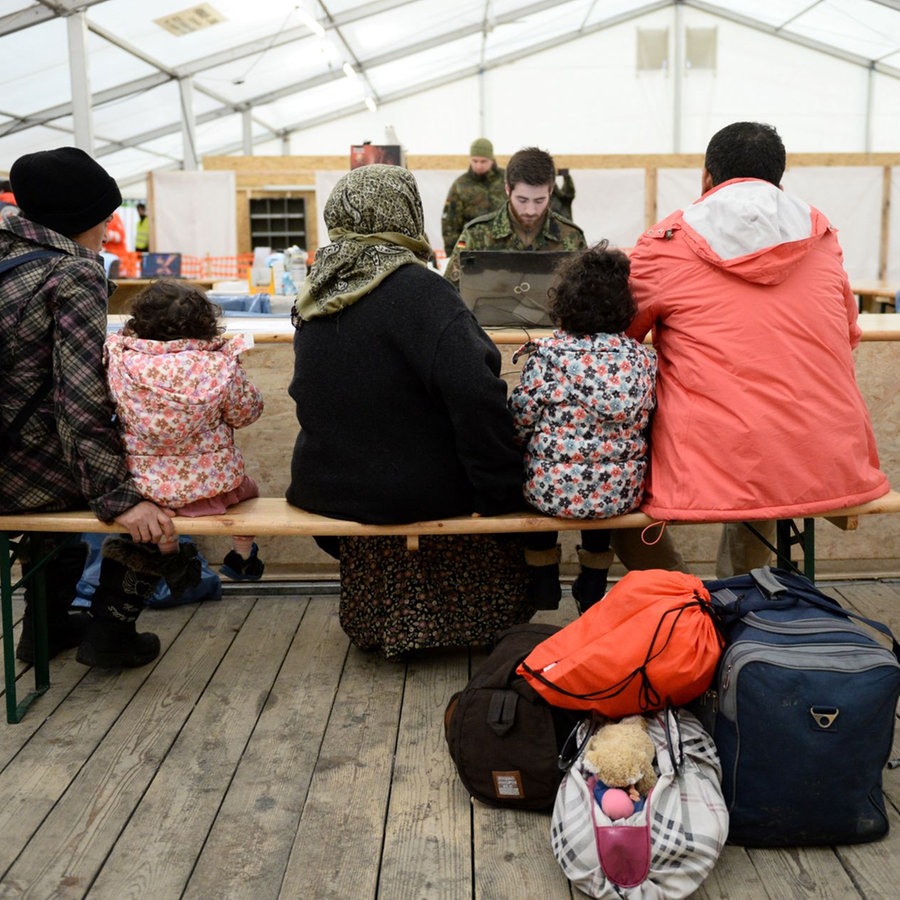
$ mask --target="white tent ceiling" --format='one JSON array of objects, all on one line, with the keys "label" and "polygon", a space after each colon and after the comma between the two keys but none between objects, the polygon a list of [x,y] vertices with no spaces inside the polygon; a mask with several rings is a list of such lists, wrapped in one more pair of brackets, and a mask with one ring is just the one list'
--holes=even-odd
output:
[{"label": "white tent ceiling", "polygon": [[[520,71],[526,79],[555,81],[557,98],[591,113],[585,93],[562,68],[538,70],[536,60],[560,59],[559,50],[607,34],[619,34],[634,69],[635,27],[667,25],[685,14],[703,17],[701,23],[740,28],[769,42],[769,52],[783,56],[784,47],[802,48],[804,62],[795,77],[810,83],[810,104],[827,102],[815,87],[820,65],[809,66],[810,52],[823,60],[821,70],[833,77],[828,59],[858,73],[860,87],[849,102],[865,121],[852,149],[900,150],[900,110],[895,108],[889,130],[879,132],[882,147],[870,147],[874,78],[900,83],[900,0],[517,0],[303,0],[210,0],[193,5],[187,0],[0,0],[0,171],[23,153],[65,144],[88,146],[122,184],[141,181],[150,169],[182,167],[191,157],[246,152],[345,153],[348,142],[331,136],[327,147],[314,136],[345,120],[378,142],[395,109],[413,103],[420,126],[437,128],[441,149],[417,152],[463,153],[476,133],[496,134],[505,103],[484,100],[484,79],[505,71]],[[703,146],[679,146],[677,114],[673,139],[661,141],[657,130],[626,149],[644,152],[699,151]],[[475,125],[457,134],[453,104],[462,101],[478,109]],[[466,96],[457,93],[437,107],[425,99],[466,83]],[[664,66],[679,65],[678,38],[672,37]],[[721,48],[718,63],[720,74],[739,56]],[[576,142],[556,133],[553,148],[574,151]],[[503,83],[522,93],[534,89],[517,76]],[[599,107],[616,83],[606,83],[593,97]],[[676,101],[679,74],[671,82]],[[737,107],[732,119],[746,115]]]}]

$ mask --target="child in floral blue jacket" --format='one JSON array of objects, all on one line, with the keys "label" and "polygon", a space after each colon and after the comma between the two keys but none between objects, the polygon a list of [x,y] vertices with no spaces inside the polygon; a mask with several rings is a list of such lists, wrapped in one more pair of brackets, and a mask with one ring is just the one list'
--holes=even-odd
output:
[{"label": "child in floral blue jacket", "polygon": [[[557,327],[551,337],[534,340],[518,351],[531,353],[508,401],[525,456],[524,496],[532,505],[548,515],[586,519],[611,517],[634,510],[641,501],[648,462],[647,428],[655,400],[656,357],[654,351],[623,334],[636,313],[628,283],[630,264],[626,255],[602,242],[573,256],[560,267],[550,295],[550,316]],[[581,613],[604,596],[611,557],[609,530],[584,530],[578,552],[582,569],[571,590]],[[560,549],[555,532],[530,534],[526,546],[526,561],[530,568],[529,595],[540,608],[557,608],[560,597],[559,574]]]}]

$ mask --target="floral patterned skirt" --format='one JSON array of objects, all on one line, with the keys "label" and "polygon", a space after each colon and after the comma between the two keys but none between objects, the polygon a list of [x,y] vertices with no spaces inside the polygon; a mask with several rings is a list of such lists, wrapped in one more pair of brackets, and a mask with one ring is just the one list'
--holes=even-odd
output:
[{"label": "floral patterned skirt", "polygon": [[386,658],[396,658],[411,650],[493,643],[497,633],[512,625],[529,621],[536,608],[525,600],[527,579],[521,538],[510,535],[445,535],[421,537],[418,551],[408,551],[404,537],[341,538],[340,545],[340,622],[345,632],[360,649],[378,649]]}]

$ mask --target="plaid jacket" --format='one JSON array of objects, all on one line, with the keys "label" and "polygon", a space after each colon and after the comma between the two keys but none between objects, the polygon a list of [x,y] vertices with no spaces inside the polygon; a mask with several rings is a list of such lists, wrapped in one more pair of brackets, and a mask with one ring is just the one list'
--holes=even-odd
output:
[{"label": "plaid jacket", "polygon": [[39,387],[48,372],[53,371],[53,389],[22,428],[19,443],[0,460],[0,512],[49,511],[90,506],[99,519],[108,522],[143,499],[127,472],[124,454],[115,425],[102,362],[109,288],[99,255],[20,215],[3,220],[0,226],[0,261],[44,247],[62,251],[64,255],[25,263],[0,277],[0,423],[4,429]]}]

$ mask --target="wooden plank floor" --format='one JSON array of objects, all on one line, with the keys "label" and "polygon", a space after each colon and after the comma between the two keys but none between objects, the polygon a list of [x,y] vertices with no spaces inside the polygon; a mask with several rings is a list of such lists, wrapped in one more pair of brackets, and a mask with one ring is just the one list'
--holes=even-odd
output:
[{"label": "wooden plank floor", "polygon": [[[472,803],[458,781],[444,743],[441,718],[449,695],[464,685],[480,654],[461,650],[427,654],[404,663],[390,663],[352,648],[340,628],[335,593],[301,594],[301,585],[281,592],[227,592],[224,601],[144,613],[140,624],[159,633],[165,651],[153,666],[113,674],[85,669],[67,652],[51,663],[52,688],[18,725],[0,725],[0,898],[247,898],[420,900],[424,898],[547,900],[576,897],[550,853],[547,814],[507,812]],[[900,773],[900,769],[884,772],[892,832],[881,842],[853,847],[774,850],[726,848],[714,872],[695,896],[704,900],[785,900],[789,898],[896,898],[900,893]],[[845,603],[887,622],[900,635],[900,583],[855,581],[828,588]],[[560,612],[539,614],[546,620],[564,622],[575,614],[567,594]],[[21,690],[28,690],[33,674],[22,667]]]}]

